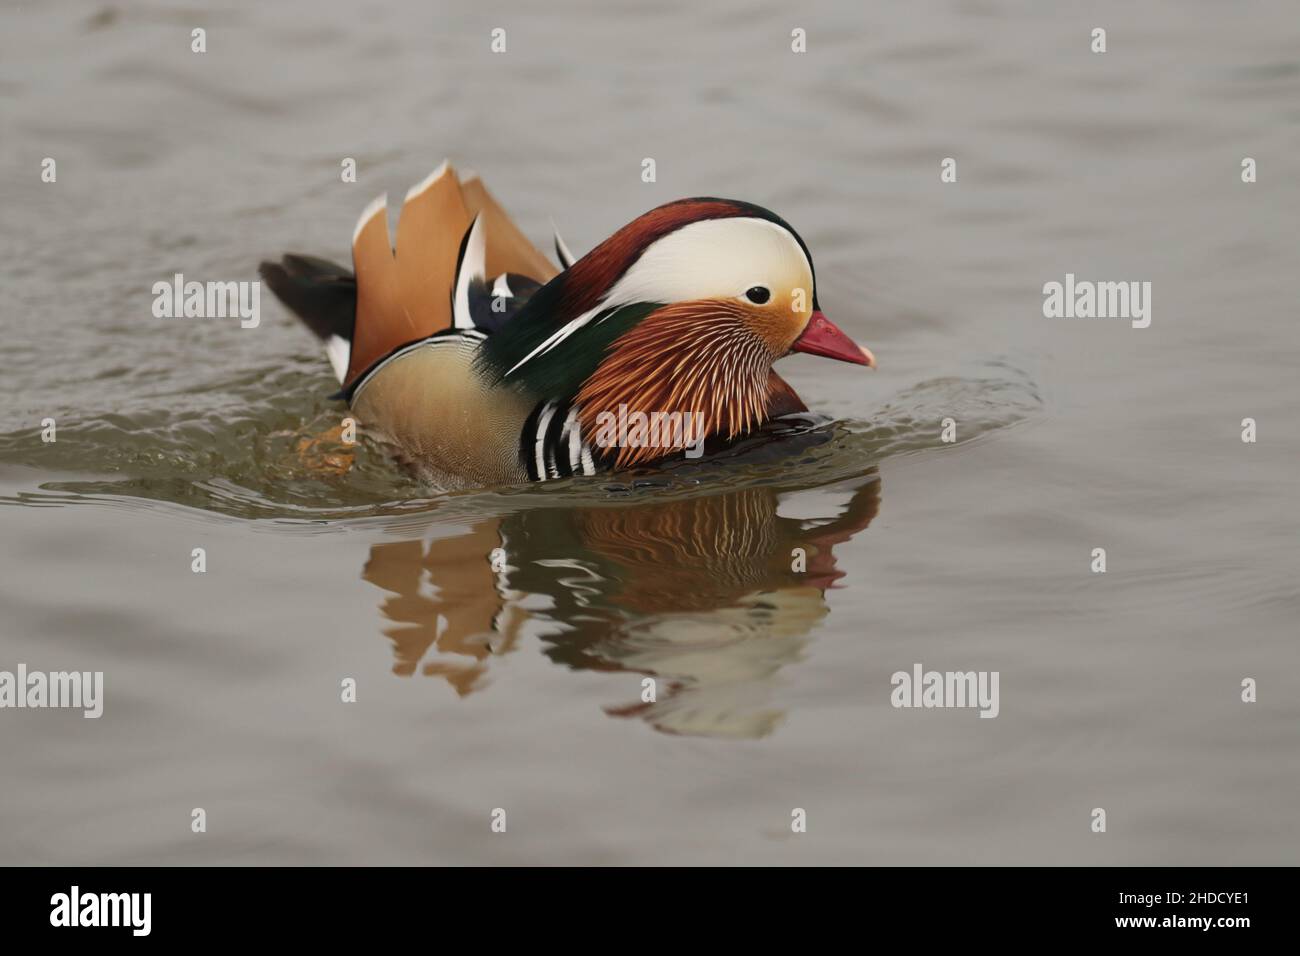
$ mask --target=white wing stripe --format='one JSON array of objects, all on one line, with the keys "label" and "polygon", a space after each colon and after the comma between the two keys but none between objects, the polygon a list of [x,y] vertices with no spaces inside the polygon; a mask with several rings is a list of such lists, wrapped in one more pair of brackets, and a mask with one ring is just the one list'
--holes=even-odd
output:
[{"label": "white wing stripe", "polygon": [[469,288],[472,280],[485,278],[485,240],[481,217],[476,216],[470,228],[465,251],[456,280],[453,308],[453,324],[458,329],[472,329],[474,325],[469,304]]},{"label": "white wing stripe", "polygon": [[539,353],[547,352],[592,320],[604,306],[598,306],[571,320],[558,330],[512,367],[505,375],[508,376]]}]

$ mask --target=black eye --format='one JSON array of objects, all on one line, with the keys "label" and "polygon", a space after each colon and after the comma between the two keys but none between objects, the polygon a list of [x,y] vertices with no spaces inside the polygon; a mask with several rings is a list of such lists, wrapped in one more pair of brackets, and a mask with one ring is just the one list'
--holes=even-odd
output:
[{"label": "black eye", "polygon": [[756,304],[764,304],[769,301],[771,293],[766,287],[756,286],[746,290],[745,296],[752,302]]}]

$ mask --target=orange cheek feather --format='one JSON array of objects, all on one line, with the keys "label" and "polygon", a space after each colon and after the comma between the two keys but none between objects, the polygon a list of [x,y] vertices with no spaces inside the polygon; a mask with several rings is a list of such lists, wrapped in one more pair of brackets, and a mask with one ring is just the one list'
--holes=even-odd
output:
[{"label": "orange cheek feather", "polygon": [[[670,305],[658,310],[611,344],[606,356],[577,395],[583,434],[595,434],[601,413],[615,413],[622,404],[630,411],[704,413],[705,434],[739,435],[762,423],[770,394],[769,378],[772,362],[783,353],[781,343],[795,337],[776,311],[743,305],[732,300],[704,300]],[[672,453],[675,448],[605,448],[622,468]]]}]

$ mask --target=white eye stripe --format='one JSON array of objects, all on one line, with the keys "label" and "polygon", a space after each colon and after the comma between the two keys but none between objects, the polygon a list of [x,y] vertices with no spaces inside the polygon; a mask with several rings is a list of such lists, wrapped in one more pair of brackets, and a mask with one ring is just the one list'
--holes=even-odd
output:
[{"label": "white eye stripe", "polygon": [[683,227],[652,243],[611,290],[606,304],[642,301],[672,302],[742,296],[753,286],[812,288],[812,265],[797,239],[788,230],[768,220],[749,217],[734,217],[699,221]]},{"label": "white eye stripe", "polygon": [[[802,246],[790,231],[763,218],[733,217],[693,222],[651,243],[595,307],[569,321],[508,370],[507,377],[536,356],[551,351],[607,310],[638,302],[670,303],[712,298],[743,298],[747,290],[760,283],[764,288],[813,288],[812,266]],[[756,283],[755,274],[766,276]]]}]

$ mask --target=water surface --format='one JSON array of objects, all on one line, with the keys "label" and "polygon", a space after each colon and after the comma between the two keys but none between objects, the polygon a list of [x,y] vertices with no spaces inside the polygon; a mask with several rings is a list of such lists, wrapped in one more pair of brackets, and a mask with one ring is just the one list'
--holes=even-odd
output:
[{"label": "water surface", "polygon": [[[0,435],[0,666],[105,671],[106,714],[0,712],[0,863],[1295,863],[1298,719],[1295,302],[1300,30],[1292,5],[985,3],[619,6],[561,2],[488,10],[474,4],[29,5],[0,11],[0,275],[6,364]],[[539,243],[555,221],[578,253],[651,205],[692,194],[728,194],[778,210],[811,245],[825,311],[881,359],[877,374],[799,356],[779,366],[816,414],[780,440],[750,442],[725,462],[660,473],[448,494],[417,484],[372,447],[342,448],[329,437],[340,416],[324,357],[267,293],[260,327],[151,316],[154,281],[254,279],[257,261],[290,249],[344,259],[355,216],[376,193],[399,195],[445,157],[476,170]],[[893,710],[889,676],[914,665],[1000,671],[1001,712]],[[1043,318],[1041,286],[1065,277],[1153,282],[1153,324]],[[1089,52],[1092,27],[1107,27],[1110,52]],[[342,157],[357,158],[360,183],[339,182]],[[957,158],[958,182],[939,183],[939,160]],[[1259,703],[1239,701],[1244,677],[1259,680]],[[508,53],[488,52],[495,26],[507,28]],[[189,52],[193,27],[208,30],[208,53]],[[1240,182],[1242,157],[1258,160],[1259,182]],[[44,156],[58,159],[58,183],[40,183]],[[808,54],[789,52],[794,27],[808,30]],[[807,810],[808,833],[790,833],[791,808]],[[192,808],[207,810],[208,833],[190,833]],[[1108,810],[1106,835],[1088,830],[1096,806]],[[1258,443],[1239,440],[1244,417],[1258,421]],[[340,703],[342,679],[357,681],[357,703]],[[496,807],[508,811],[507,834],[488,829]],[[1107,549],[1107,573],[1090,572],[1095,547]],[[640,181],[643,158],[656,159],[657,182]]]}]

